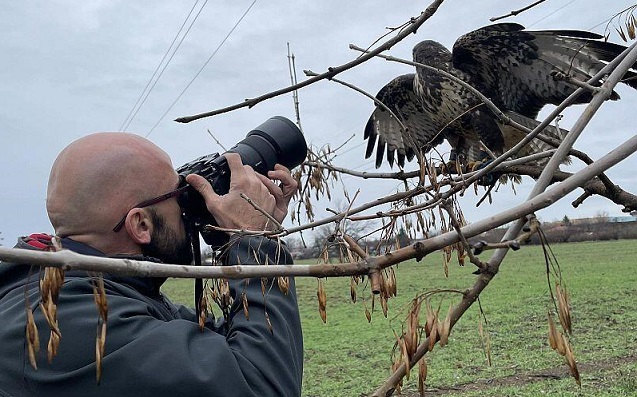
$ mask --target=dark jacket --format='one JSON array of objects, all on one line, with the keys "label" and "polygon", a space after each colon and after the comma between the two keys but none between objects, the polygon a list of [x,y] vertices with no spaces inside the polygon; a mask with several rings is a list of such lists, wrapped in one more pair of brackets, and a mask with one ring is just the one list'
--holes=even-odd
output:
[{"label": "dark jacket", "polygon": [[[161,279],[104,275],[108,307],[107,332],[100,384],[96,382],[95,343],[98,314],[94,301],[91,282],[85,271],[67,271],[58,302],[58,322],[62,337],[57,355],[49,365],[46,357],[49,328],[39,307],[38,267],[1,263],[0,268],[0,396],[116,396],[300,396],[303,358],[302,336],[294,282],[292,278],[287,296],[275,285],[262,294],[261,279],[229,281],[234,303],[227,324],[208,322],[204,331],[200,332],[195,312],[185,307],[171,303],[159,290]],[[227,257],[227,264],[264,264],[268,256],[268,263],[293,263],[288,251],[277,249],[276,242],[260,237],[244,237],[233,242]],[[29,361],[25,336],[26,319],[25,298],[26,294],[38,328],[41,346],[37,358],[38,370],[33,369]],[[63,239],[63,247],[86,255],[103,256],[101,252],[72,240]],[[245,291],[249,304],[249,320],[243,313],[241,295]],[[270,331],[265,318],[266,311],[272,327]]]}]

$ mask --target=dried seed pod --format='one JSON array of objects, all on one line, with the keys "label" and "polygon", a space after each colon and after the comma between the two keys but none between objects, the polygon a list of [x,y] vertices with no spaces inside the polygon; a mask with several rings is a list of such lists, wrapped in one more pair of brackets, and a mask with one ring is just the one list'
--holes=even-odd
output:
[{"label": "dried seed pod", "polygon": [[443,268],[445,276],[446,277],[450,276],[449,275],[449,272],[448,267],[449,259],[447,253],[445,252],[446,250],[446,246],[444,250],[443,248]]},{"label": "dried seed pod", "polygon": [[431,330],[430,334],[428,337],[428,351],[432,351],[434,347],[438,337],[438,328],[439,324],[438,323],[437,314],[433,317],[435,317]]},{"label": "dried seed pod", "polygon": [[381,306],[383,313],[384,317],[387,318],[388,314],[388,307],[387,298],[382,295],[381,295],[379,299],[380,299]]},{"label": "dried seed pod", "polygon": [[448,341],[450,330],[451,317],[453,309],[453,305],[450,305],[448,311],[447,315],[444,320],[441,327],[439,335],[440,343],[441,347],[446,345]]},{"label": "dried seed pod", "polygon": [[581,387],[581,380],[574,354],[570,345],[567,341],[567,345],[565,357],[570,370],[571,374],[576,381],[579,386]]},{"label": "dried seed pod", "polygon": [[354,277],[351,277],[350,282],[350,293],[351,301],[354,303],[356,303],[357,297],[356,287],[356,283]]},{"label": "dried seed pod", "polygon": [[244,315],[247,320],[249,320],[249,312],[248,305],[247,294],[244,292],[242,292],[241,296]]},{"label": "dried seed pod", "polygon": [[281,277],[277,277],[277,281],[280,291],[287,295],[289,288],[289,277],[287,276],[283,276]]},{"label": "dried seed pod", "polygon": [[106,323],[102,323],[98,325],[98,329],[96,341],[96,380],[99,385],[101,379],[102,369],[102,359],[104,355],[104,351],[106,335]]},{"label": "dried seed pod", "polygon": [[39,335],[32,311],[28,306],[27,308],[27,317],[26,336],[28,352],[29,359],[31,366],[35,369],[37,369],[36,353],[39,352],[40,346]]},{"label": "dried seed pod", "polygon": [[485,356],[489,365],[491,365],[491,357],[490,340],[489,333],[484,330],[483,321],[482,323],[483,318],[481,315],[479,318],[478,330]]},{"label": "dried seed pod", "polygon": [[435,314],[432,308],[429,300],[427,298],[426,303],[426,317],[425,330],[425,334],[427,337],[430,335],[435,319]]},{"label": "dried seed pod", "polygon": [[372,294],[371,297],[371,312],[373,313],[375,306],[375,294]]},{"label": "dried seed pod", "polygon": [[419,393],[421,397],[424,396],[425,390],[425,384],[427,376],[427,366],[425,358],[424,357],[419,360],[419,372],[418,387]]},{"label": "dried seed pod", "polygon": [[205,327],[205,323],[207,315],[207,301],[206,294],[202,294],[202,296],[199,303],[198,314],[198,322],[200,331],[203,331]]},{"label": "dried seed pod", "polygon": [[410,372],[410,358],[408,353],[406,344],[404,339],[401,339],[399,344],[401,349],[401,355],[403,362],[404,367],[405,365],[405,377],[408,381],[409,380]]},{"label": "dried seed pod", "polygon": [[567,340],[565,335],[561,333],[558,332],[557,345],[556,349],[560,355],[565,356],[567,352],[568,344],[568,340]]},{"label": "dried seed pod", "polygon": [[317,279],[318,281],[318,286],[317,295],[319,307],[319,312],[323,323],[326,323],[326,295],[322,279]]},{"label": "dried seed pod", "polygon": [[564,331],[569,334],[572,334],[572,329],[569,300],[568,294],[565,288],[561,287],[559,283],[555,287],[556,292],[558,309],[558,316],[562,327]]},{"label": "dried seed pod", "polygon": [[558,338],[561,338],[560,337],[554,323],[551,313],[549,311],[548,316],[548,324],[549,326],[548,339],[550,347],[554,350],[557,350],[558,342]]},{"label": "dried seed pod", "polygon": [[53,359],[56,355],[59,347],[60,341],[60,336],[59,332],[51,332],[47,348],[47,358],[49,363],[51,363]]},{"label": "dried seed pod", "polygon": [[367,319],[368,323],[371,323],[372,318],[371,313],[367,307],[366,305],[365,308],[365,315]]}]

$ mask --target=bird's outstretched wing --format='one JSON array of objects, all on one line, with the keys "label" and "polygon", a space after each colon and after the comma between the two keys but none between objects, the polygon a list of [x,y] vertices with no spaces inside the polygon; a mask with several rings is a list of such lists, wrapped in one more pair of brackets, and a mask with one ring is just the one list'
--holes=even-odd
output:
[{"label": "bird's outstretched wing", "polygon": [[397,77],[384,86],[376,95],[376,99],[381,102],[395,114],[393,115],[385,108],[377,104],[365,128],[364,138],[368,140],[365,158],[371,157],[376,145],[376,168],[380,167],[386,150],[388,162],[392,167],[396,159],[400,167],[404,166],[405,158],[412,160],[417,150],[422,149],[426,151],[443,142],[443,137],[438,132],[431,120],[423,110],[420,100],[414,92],[414,82],[415,74],[405,74]]},{"label": "bird's outstretched wing", "polygon": [[[503,110],[510,110],[531,118],[536,118],[539,111],[545,104],[559,104],[578,88],[564,80],[557,80],[551,75],[556,71],[582,81],[589,79],[626,48],[617,44],[602,41],[602,36],[590,32],[569,30],[524,31],[524,27],[514,23],[502,23],[487,26],[468,33],[460,37],[453,46],[453,66],[471,76],[471,83]],[[591,93],[585,93],[579,97],[578,102],[583,103],[590,101]],[[637,80],[630,79],[625,82],[637,89]],[[625,77],[634,77],[635,73],[629,71]],[[618,95],[614,93],[612,99],[619,99]]]}]

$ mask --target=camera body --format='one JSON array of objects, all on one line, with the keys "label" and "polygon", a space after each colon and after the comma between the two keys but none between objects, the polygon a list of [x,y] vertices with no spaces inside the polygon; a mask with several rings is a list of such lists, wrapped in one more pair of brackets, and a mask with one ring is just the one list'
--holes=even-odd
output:
[{"label": "camera body", "polygon": [[[279,163],[291,169],[299,165],[305,160],[307,153],[307,145],[302,133],[293,122],[283,116],[274,116],[263,123],[248,133],[245,138],[227,151],[239,154],[244,165],[250,165],[256,172],[266,175],[268,171],[273,170],[275,164]],[[220,247],[228,240],[225,233],[206,230],[205,225],[217,225],[214,219],[208,211],[202,196],[193,188],[189,187],[179,200],[187,226],[200,233],[208,245]],[[226,160],[223,154],[214,153],[200,157],[177,168],[177,173],[181,176],[183,181],[186,175],[194,173],[205,177],[210,183],[217,194],[222,195],[228,192],[230,184],[230,171]]]}]

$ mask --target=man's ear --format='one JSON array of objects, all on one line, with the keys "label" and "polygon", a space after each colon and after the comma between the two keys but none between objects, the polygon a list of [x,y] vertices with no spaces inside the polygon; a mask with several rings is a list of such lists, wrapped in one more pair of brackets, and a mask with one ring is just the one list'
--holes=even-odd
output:
[{"label": "man's ear", "polygon": [[142,245],[150,243],[154,225],[150,213],[146,209],[140,208],[134,208],[127,215],[125,223],[125,227],[127,232],[132,239],[134,241],[138,244]]}]

